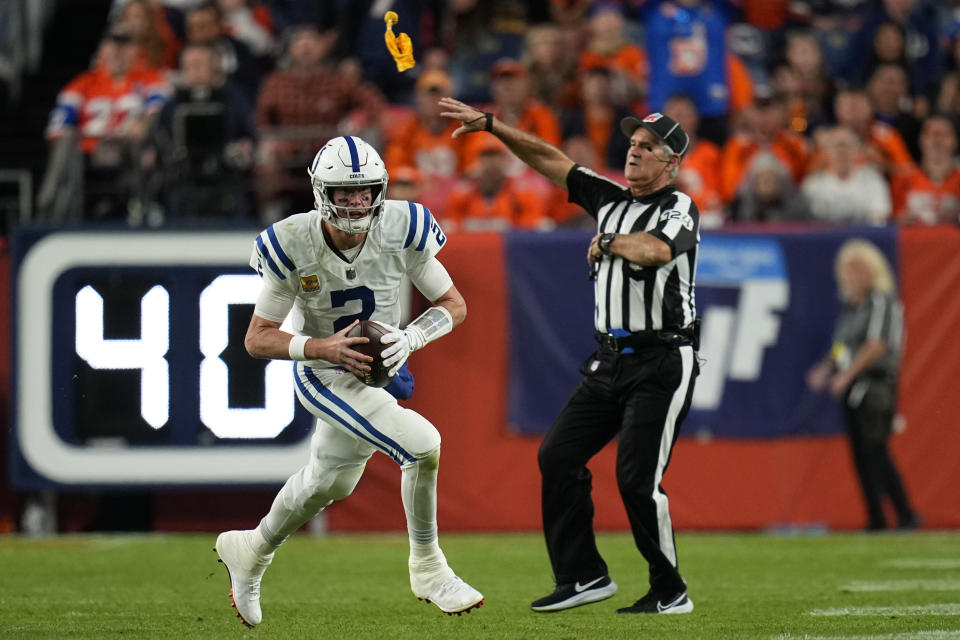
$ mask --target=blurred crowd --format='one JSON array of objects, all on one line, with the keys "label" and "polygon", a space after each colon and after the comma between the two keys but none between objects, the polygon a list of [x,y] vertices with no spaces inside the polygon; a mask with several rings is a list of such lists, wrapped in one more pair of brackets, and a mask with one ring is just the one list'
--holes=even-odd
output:
[{"label": "blurred crowd", "polygon": [[[313,206],[306,165],[326,139],[357,134],[379,149],[389,172],[388,198],[423,201],[448,230],[548,229],[586,225],[585,214],[555,187],[517,161],[491,134],[451,137],[457,124],[440,117],[437,100],[448,95],[475,105],[562,148],[573,160],[620,181],[628,144],[617,124],[624,115],[660,111],[676,119],[692,138],[677,181],[697,202],[705,229],[740,223],[957,224],[960,211],[960,171],[956,163],[960,102],[960,3],[953,0],[396,0],[392,2],[277,0],[116,0],[91,66],[61,90],[49,120],[50,161],[39,198],[40,220],[54,223],[111,221],[152,227],[189,221],[270,223]],[[400,74],[385,45],[383,13],[390,8],[401,18],[393,30],[411,35],[417,66]]]}]

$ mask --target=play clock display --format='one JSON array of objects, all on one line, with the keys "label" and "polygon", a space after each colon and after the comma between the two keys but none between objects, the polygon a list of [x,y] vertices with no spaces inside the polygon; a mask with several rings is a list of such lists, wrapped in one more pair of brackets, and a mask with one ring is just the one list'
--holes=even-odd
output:
[{"label": "play clock display", "polygon": [[165,485],[258,484],[282,481],[306,459],[311,419],[295,400],[291,362],[253,359],[244,350],[243,339],[261,283],[247,263],[256,232],[117,232],[62,232],[18,235],[14,248],[14,368],[15,480],[22,486],[75,485]]}]

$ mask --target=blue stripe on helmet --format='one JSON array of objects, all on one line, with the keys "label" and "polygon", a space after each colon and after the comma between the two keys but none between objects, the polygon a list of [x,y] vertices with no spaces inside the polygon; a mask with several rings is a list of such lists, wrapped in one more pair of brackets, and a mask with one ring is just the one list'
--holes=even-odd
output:
[{"label": "blue stripe on helmet", "polygon": [[311,169],[311,173],[315,173],[317,169],[318,164],[323,152],[327,148],[325,146],[319,150],[314,159]]},{"label": "blue stripe on helmet", "polygon": [[[363,427],[366,432],[359,430],[343,418],[321,404],[306,388],[299,376],[296,376],[296,381],[304,396],[316,407],[332,417],[349,430],[384,452],[400,464],[415,462],[416,458],[407,452],[397,443],[379,431],[367,420],[341,398],[337,396],[320,381],[309,367],[303,365],[304,374],[311,386],[325,398],[343,411]],[[374,438],[381,440],[378,443]]]},{"label": "blue stripe on helmet", "polygon": [[417,214],[416,207],[413,202],[408,202],[409,213],[410,217],[410,225],[406,239],[403,248],[405,249],[410,246],[415,236],[417,229]]},{"label": "blue stripe on helmet", "polygon": [[260,254],[265,258],[270,269],[282,280],[286,280],[286,275],[282,273],[272,257],[263,241],[262,235],[257,236],[256,243]]},{"label": "blue stripe on helmet", "polygon": [[432,225],[432,214],[426,206],[421,205],[424,213],[424,225],[420,241],[417,247],[417,251],[423,251]]},{"label": "blue stripe on helmet", "polygon": [[357,174],[360,171],[359,156],[356,144],[351,136],[343,136],[346,142],[350,153],[352,166],[352,171]]},{"label": "blue stripe on helmet", "polygon": [[294,264],[283,250],[278,239],[274,229],[274,225],[271,225],[266,229],[271,245],[277,254],[278,257],[285,267],[293,272],[296,268]]}]

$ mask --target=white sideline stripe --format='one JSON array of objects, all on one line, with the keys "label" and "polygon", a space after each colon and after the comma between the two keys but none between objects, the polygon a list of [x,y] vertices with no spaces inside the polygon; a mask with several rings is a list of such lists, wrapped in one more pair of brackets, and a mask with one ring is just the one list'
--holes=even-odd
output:
[{"label": "white sideline stripe", "polygon": [[960,603],[945,603],[939,604],[904,606],[882,606],[848,607],[824,609],[819,609],[808,612],[808,615],[817,616],[890,616],[913,615],[955,615],[960,616]]},{"label": "white sideline stripe", "polygon": [[861,581],[849,583],[840,587],[840,591],[859,592],[880,592],[903,591],[960,591],[960,580],[954,579],[901,579],[903,580],[877,581]]},{"label": "white sideline stripe", "polygon": [[913,631],[897,633],[868,635],[819,636],[783,634],[776,636],[771,640],[955,640],[960,639],[960,630],[928,630],[926,631]]},{"label": "white sideline stripe", "polygon": [[960,559],[930,558],[902,558],[889,560],[883,563],[884,566],[899,568],[936,569],[956,569],[960,568]]}]

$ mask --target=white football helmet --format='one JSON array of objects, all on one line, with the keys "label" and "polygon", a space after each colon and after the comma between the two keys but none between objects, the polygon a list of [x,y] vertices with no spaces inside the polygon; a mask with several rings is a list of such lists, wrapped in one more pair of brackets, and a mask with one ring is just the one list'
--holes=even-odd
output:
[{"label": "white football helmet", "polygon": [[[327,221],[345,232],[354,234],[365,233],[378,223],[385,197],[388,175],[383,162],[376,150],[360,138],[351,136],[343,136],[332,139],[318,151],[308,171],[315,196],[316,208]],[[365,214],[359,217],[350,217],[346,210],[336,207],[332,200],[332,189],[337,188],[352,188],[370,186],[372,190],[372,202],[364,207],[351,207],[352,210],[365,209]]]}]

